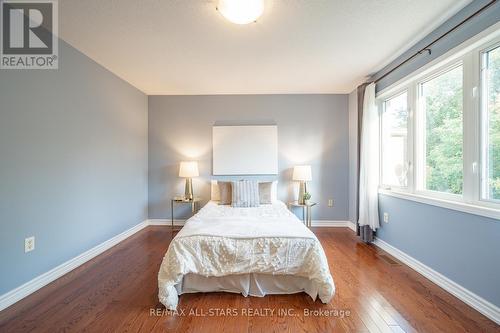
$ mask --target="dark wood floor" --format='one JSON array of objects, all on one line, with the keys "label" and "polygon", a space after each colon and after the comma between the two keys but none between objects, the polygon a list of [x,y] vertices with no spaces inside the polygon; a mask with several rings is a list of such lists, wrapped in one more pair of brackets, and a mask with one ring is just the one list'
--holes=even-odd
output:
[{"label": "dark wood floor", "polygon": [[[223,293],[181,295],[178,315],[167,313],[157,299],[157,274],[161,260],[169,244],[170,228],[161,226],[147,228],[103,254],[0,313],[0,332],[68,332],[77,331],[102,332],[335,332],[500,332],[499,326],[409,268],[399,263],[378,248],[360,243],[351,231],[345,228],[314,228],[324,247],[336,285],[336,295],[330,305],[312,301],[306,294],[286,295],[275,295],[259,298]],[[305,316],[304,309],[324,311]]]}]

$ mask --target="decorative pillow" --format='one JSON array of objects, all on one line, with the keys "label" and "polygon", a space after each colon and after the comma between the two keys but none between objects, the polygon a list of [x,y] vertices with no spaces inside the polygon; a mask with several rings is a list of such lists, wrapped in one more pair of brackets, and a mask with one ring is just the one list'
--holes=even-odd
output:
[{"label": "decorative pillow", "polygon": [[273,200],[272,199],[272,188],[273,182],[260,182],[259,185],[259,203],[262,204],[271,204]]},{"label": "decorative pillow", "polygon": [[211,201],[220,201],[220,197],[219,188],[217,182],[217,180],[211,180]]},{"label": "decorative pillow", "polygon": [[243,181],[232,182],[232,207],[259,207],[259,189],[258,182],[254,181],[246,180],[241,180]]},{"label": "decorative pillow", "polygon": [[219,193],[220,193],[219,198],[219,204],[222,205],[230,205],[232,201],[232,183],[230,182],[224,182],[218,181]]}]

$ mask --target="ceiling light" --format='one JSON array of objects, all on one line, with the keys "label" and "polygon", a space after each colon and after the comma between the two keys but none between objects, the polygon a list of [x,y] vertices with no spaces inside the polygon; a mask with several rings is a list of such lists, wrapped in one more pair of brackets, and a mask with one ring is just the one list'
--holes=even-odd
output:
[{"label": "ceiling light", "polygon": [[264,10],[264,0],[219,0],[218,3],[217,10],[228,20],[233,23],[238,24],[247,24],[256,21],[262,14]]}]

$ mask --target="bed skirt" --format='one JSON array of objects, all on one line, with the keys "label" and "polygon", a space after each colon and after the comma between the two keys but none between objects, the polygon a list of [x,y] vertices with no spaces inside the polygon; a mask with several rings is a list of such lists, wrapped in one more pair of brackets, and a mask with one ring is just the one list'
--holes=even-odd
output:
[{"label": "bed skirt", "polygon": [[229,275],[221,277],[207,277],[197,274],[190,273],[184,276],[181,282],[175,286],[179,295],[186,293],[209,292],[224,292],[239,293],[246,297],[249,296],[262,297],[269,294],[291,294],[303,292],[307,293],[314,301],[318,294],[318,288],[310,279],[303,277],[291,275],[275,275],[254,273],[235,275]]}]

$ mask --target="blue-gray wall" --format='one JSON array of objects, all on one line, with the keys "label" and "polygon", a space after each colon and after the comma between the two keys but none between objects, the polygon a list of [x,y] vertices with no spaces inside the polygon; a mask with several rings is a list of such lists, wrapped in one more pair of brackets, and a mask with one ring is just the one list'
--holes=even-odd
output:
[{"label": "blue-gray wall", "polygon": [[[388,224],[381,222],[382,227],[377,231],[377,236],[381,239],[401,250],[480,296],[500,307],[500,243],[497,239],[500,235],[500,221],[442,208],[387,196],[380,195],[380,213],[388,212],[391,220]],[[384,79],[377,84],[377,90],[383,89],[473,36],[500,20],[500,1],[491,8],[451,35],[432,47],[432,55],[423,55]],[[481,0],[473,2],[413,47],[394,63],[398,63],[442,33],[461,21],[489,1]],[[388,68],[374,75],[375,78],[381,76]]]},{"label": "blue-gray wall", "polygon": [[[213,124],[241,125],[278,124],[279,143],[279,199],[286,201],[294,198],[291,179],[292,167],[298,164],[312,164],[313,179],[308,188],[312,194],[312,200],[320,202],[319,206],[313,209],[313,218],[324,220],[348,220],[348,95],[218,95],[214,96],[149,96],[149,217],[157,219],[170,218],[170,199],[173,195],[182,194],[184,181],[178,177],[179,161],[189,159],[198,160],[201,177],[194,179],[194,191],[206,201],[210,198],[210,182],[212,171],[212,128]],[[185,217],[186,211],[180,208],[176,212],[176,218]],[[328,198],[335,199],[334,207],[327,207]]]},{"label": "blue-gray wall", "polygon": [[381,221],[382,227],[376,232],[378,237],[480,296],[495,304],[500,305],[500,244],[499,240],[500,232],[500,221],[488,218],[384,195],[379,195],[380,213],[382,217],[384,212],[388,212],[390,217],[389,224]]},{"label": "blue-gray wall", "polygon": [[[65,43],[60,41],[59,70],[0,70],[0,295],[20,285],[139,223],[147,218],[147,96]],[[36,249],[32,252],[24,254],[24,239],[29,236],[36,236]]]}]

